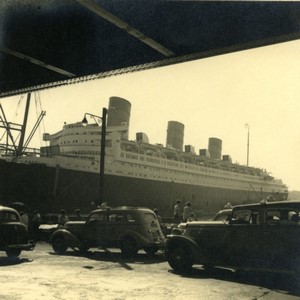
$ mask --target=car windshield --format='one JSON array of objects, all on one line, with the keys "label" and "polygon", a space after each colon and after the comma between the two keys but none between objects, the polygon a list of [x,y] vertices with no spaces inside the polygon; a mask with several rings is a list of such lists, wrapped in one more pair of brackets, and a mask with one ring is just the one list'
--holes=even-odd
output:
[{"label": "car windshield", "polygon": [[225,211],[221,211],[218,213],[216,215],[213,220],[214,221],[221,221],[225,222],[229,221],[231,214],[232,211],[231,210],[227,210]]},{"label": "car windshield", "polygon": [[105,214],[102,212],[98,212],[91,214],[91,215],[88,221],[89,222],[98,220],[96,221],[104,221],[105,219]]},{"label": "car windshield", "polygon": [[0,223],[15,222],[19,221],[19,218],[17,214],[13,212],[7,212],[3,211],[1,212],[0,213]]}]

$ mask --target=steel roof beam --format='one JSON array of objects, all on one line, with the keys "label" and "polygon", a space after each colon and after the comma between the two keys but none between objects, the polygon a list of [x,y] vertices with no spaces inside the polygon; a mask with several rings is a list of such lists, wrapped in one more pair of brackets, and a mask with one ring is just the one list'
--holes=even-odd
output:
[{"label": "steel roof beam", "polygon": [[136,29],[132,27],[127,23],[122,20],[106,10],[97,4],[89,0],[76,0],[77,2],[83,6],[84,6],[106,20],[125,31],[139,40],[143,43],[149,46],[158,52],[162,54],[167,57],[170,57],[176,55],[172,51],[168,49],[154,40],[144,35],[143,33]]},{"label": "steel roof beam", "polygon": [[5,47],[0,47],[0,51],[18,58],[22,59],[31,63],[50,70],[68,77],[75,77],[76,75],[67,71],[49,64],[24,54],[11,49],[9,49]]}]

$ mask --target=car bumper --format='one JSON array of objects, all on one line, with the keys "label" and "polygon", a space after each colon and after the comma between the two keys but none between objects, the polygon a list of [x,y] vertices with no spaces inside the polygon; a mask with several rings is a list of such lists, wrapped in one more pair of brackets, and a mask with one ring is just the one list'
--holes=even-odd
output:
[{"label": "car bumper", "polygon": [[147,243],[147,245],[146,243],[147,247],[156,247],[154,248],[160,249],[165,248],[165,243],[164,241],[160,241],[160,242]]},{"label": "car bumper", "polygon": [[31,251],[33,250],[36,244],[32,241],[28,242],[30,243],[22,244],[13,244],[8,246],[7,249],[17,249]]}]

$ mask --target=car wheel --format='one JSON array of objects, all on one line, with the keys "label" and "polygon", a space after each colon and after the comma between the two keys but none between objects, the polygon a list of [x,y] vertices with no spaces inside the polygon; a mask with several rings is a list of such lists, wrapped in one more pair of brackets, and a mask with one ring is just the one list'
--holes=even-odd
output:
[{"label": "car wheel", "polygon": [[17,257],[21,254],[21,250],[19,249],[10,249],[6,250],[6,253],[8,257]]},{"label": "car wheel", "polygon": [[193,259],[192,255],[190,251],[187,247],[178,246],[171,249],[167,257],[168,262],[175,272],[182,273],[186,273],[190,271],[192,267],[193,263]]},{"label": "car wheel", "polygon": [[127,257],[132,257],[136,255],[138,251],[137,245],[135,239],[130,237],[126,237],[122,242],[121,247],[122,254]]},{"label": "car wheel", "polygon": [[148,255],[153,256],[155,255],[158,250],[156,247],[148,247],[144,248],[144,250]]},{"label": "car wheel", "polygon": [[294,276],[297,282],[299,282],[300,280],[300,259],[295,259],[294,261],[293,259],[292,266],[290,267],[294,272]]},{"label": "car wheel", "polygon": [[203,268],[207,273],[212,273],[214,270],[214,266],[210,264],[205,264],[204,263]]},{"label": "car wheel", "polygon": [[68,247],[68,246],[64,238],[60,236],[59,236],[55,238],[52,243],[52,247],[55,252],[55,253],[60,254],[64,254],[66,251]]},{"label": "car wheel", "polygon": [[82,252],[87,252],[89,249],[89,247],[83,244],[84,245],[79,246],[79,251]]}]

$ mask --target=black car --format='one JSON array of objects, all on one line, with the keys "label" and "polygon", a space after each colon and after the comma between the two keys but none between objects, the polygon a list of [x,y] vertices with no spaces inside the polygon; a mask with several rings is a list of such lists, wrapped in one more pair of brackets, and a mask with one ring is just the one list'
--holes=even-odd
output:
[{"label": "black car", "polygon": [[0,251],[5,251],[8,257],[18,257],[21,253],[22,250],[33,250],[36,245],[28,240],[28,233],[26,228],[24,224],[20,220],[20,216],[18,212],[14,209],[9,207],[0,206]]},{"label": "black car", "polygon": [[217,221],[195,222],[187,223],[181,235],[169,235],[166,242],[166,253],[168,262],[173,269],[178,272],[187,272],[195,264],[203,265],[207,269],[217,266],[221,266],[236,269],[258,269],[274,271],[286,271],[300,274],[300,201],[288,201],[272,202],[262,201],[261,203],[245,205],[239,205],[232,208],[228,222]]}]

